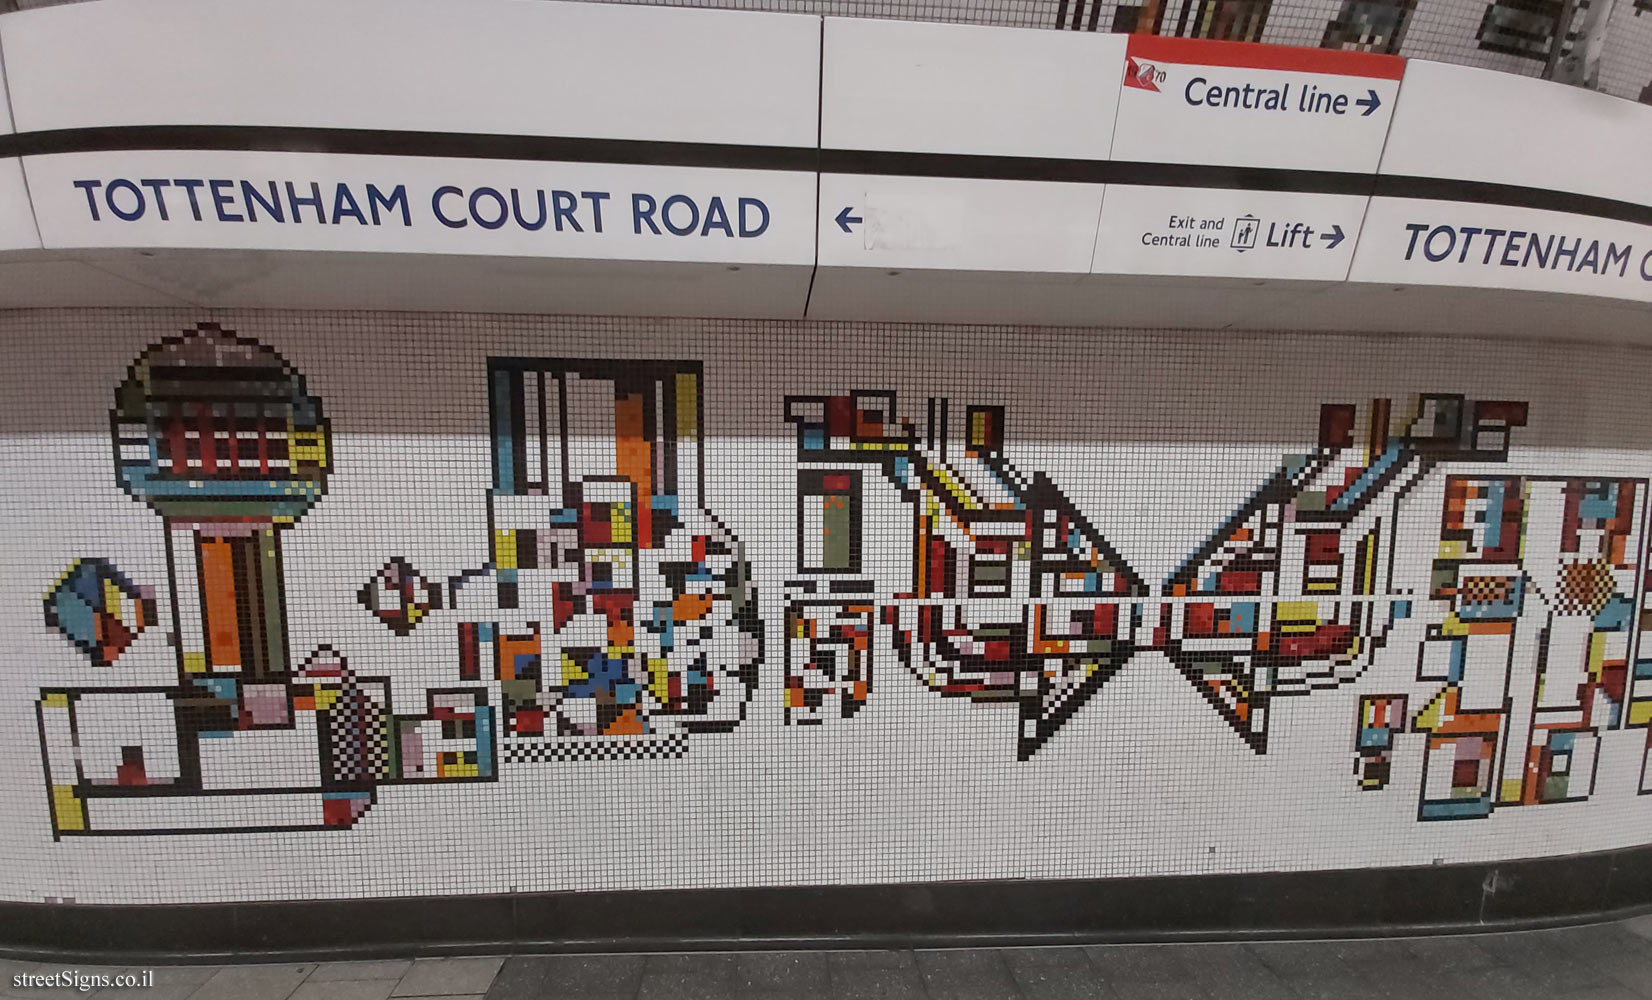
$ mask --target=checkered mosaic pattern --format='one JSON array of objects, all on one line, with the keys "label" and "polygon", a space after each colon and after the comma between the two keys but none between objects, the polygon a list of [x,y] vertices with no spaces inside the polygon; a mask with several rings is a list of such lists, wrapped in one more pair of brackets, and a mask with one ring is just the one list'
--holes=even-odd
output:
[{"label": "checkered mosaic pattern", "polygon": [[518,740],[506,746],[504,759],[507,764],[528,764],[554,762],[574,762],[620,760],[662,760],[680,757],[687,751],[687,738],[681,734],[672,734],[651,742],[628,741],[600,742]]}]

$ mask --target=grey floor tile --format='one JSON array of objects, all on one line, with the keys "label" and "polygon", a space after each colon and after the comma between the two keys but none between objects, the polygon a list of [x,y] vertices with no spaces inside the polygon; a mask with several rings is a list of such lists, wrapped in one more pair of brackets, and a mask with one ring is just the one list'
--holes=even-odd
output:
[{"label": "grey floor tile", "polygon": [[1467,1000],[1553,1000],[1552,991],[1542,987],[1522,971],[1504,964],[1498,964],[1468,972],[1442,974],[1442,981],[1448,985],[1440,992]]},{"label": "grey floor tile", "polygon": [[539,1000],[543,997],[556,995],[543,984],[547,974],[548,963],[565,956],[521,956],[506,959],[490,986],[487,996],[492,1000]]},{"label": "grey floor tile", "polygon": [[1081,947],[1029,947],[1004,949],[1001,954],[1020,992],[1029,1000],[1111,1000],[1115,995]]},{"label": "grey floor tile", "polygon": [[399,981],[395,979],[383,980],[359,980],[307,981],[293,994],[291,1000],[388,1000]]},{"label": "grey floor tile", "polygon": [[[0,996],[13,997],[91,996],[97,993],[114,996],[121,992],[153,991],[160,988],[162,997],[185,995],[155,968],[118,965],[99,965],[70,962],[54,963],[20,963],[5,963],[0,975]],[[17,976],[36,977],[54,977],[61,985],[47,987],[28,985],[39,980],[33,978],[18,982]],[[210,969],[190,979],[187,992],[192,992],[216,970]],[[138,985],[116,989],[112,984],[123,977],[133,977]],[[150,985],[146,988],[143,981],[147,973]],[[99,986],[104,982],[112,983],[107,987]]]},{"label": "grey floor tile", "polygon": [[1171,982],[1124,981],[1110,984],[1119,1000],[1210,1000],[1210,995],[1203,986],[1191,981]]},{"label": "grey floor tile", "polygon": [[1246,944],[1245,948],[1276,973],[1286,978],[1351,978],[1351,972],[1321,943],[1290,941],[1286,942],[1259,942]]},{"label": "grey floor tile", "polygon": [[734,977],[734,988],[740,996],[771,993],[801,997],[826,996],[829,991],[830,972],[826,956],[818,952],[750,952],[737,956]]},{"label": "grey floor tile", "polygon": [[1559,992],[1601,988],[1618,985],[1611,978],[1584,961],[1577,958],[1559,945],[1549,932],[1528,932],[1515,934],[1485,935],[1475,940],[1484,949],[1552,995]]},{"label": "grey floor tile", "polygon": [[1333,942],[1327,946],[1352,973],[1363,996],[1394,1000],[1441,996],[1447,992],[1442,974],[1421,965],[1405,939],[1381,939]]},{"label": "grey floor tile", "polygon": [[1498,964],[1469,971],[1428,971],[1421,985],[1414,979],[1408,979],[1380,994],[1385,997],[1404,995],[1400,990],[1415,994],[1420,991],[1430,996],[1451,997],[1460,1000],[1501,1000],[1506,997],[1511,999],[1529,996],[1537,987],[1531,980],[1518,971]]},{"label": "grey floor tile", "polygon": [[1276,1000],[1292,995],[1282,978],[1244,945],[1223,943],[1182,946],[1183,963],[1197,983],[1202,984],[1211,995],[1226,1000]]},{"label": "grey floor tile", "polygon": [[1542,936],[1546,941],[1575,958],[1584,961],[1629,951],[1639,951],[1641,945],[1648,943],[1616,924],[1561,928],[1544,932]]},{"label": "grey floor tile", "polygon": [[1009,968],[998,951],[991,949],[957,949],[953,950],[922,950],[915,952],[915,957],[927,994],[935,1000],[1018,1000],[1019,993]]},{"label": "grey floor tile", "polygon": [[1378,995],[1321,943],[1303,942],[1269,942],[1245,945],[1246,950],[1277,975],[1295,997],[1301,1000],[1364,1000]]},{"label": "grey floor tile", "polygon": [[646,958],[641,955],[552,955],[511,958],[505,962],[488,993],[489,1000],[541,1000],[545,998],[584,998],[588,1000],[630,1000],[637,994]]},{"label": "grey floor tile", "polygon": [[285,964],[281,965],[253,965],[221,968],[202,984],[198,991],[190,995],[191,1000],[287,1000],[316,968],[313,964]]},{"label": "grey floor tile", "polygon": [[733,983],[737,957],[730,954],[680,954],[676,955],[649,955],[645,961],[637,995],[640,1000],[726,1000],[733,995]]},{"label": "grey floor tile", "polygon": [[95,995],[101,1000],[185,1000],[197,992],[201,985],[218,973],[220,967],[206,966],[163,966],[125,969],[120,971],[140,974],[146,970],[151,971],[153,985],[147,988],[108,988],[98,991]]},{"label": "grey floor tile", "polygon": [[1652,939],[1635,932],[1628,922],[1620,922],[1614,925],[1619,933],[1624,946],[1624,950],[1631,953],[1652,956]]},{"label": "grey floor tile", "polygon": [[[205,983],[224,967],[220,966],[198,965],[196,966],[165,966],[153,967],[155,985],[170,984]],[[313,969],[310,975],[315,975]]]},{"label": "grey floor tile", "polygon": [[660,973],[679,973],[725,975],[732,975],[739,956],[731,953],[694,952],[687,953],[653,954],[645,956],[643,971],[645,976]]},{"label": "grey floor tile", "polygon": [[[74,986],[60,987],[48,987],[39,985],[42,977],[52,976],[82,968],[92,970],[91,966],[79,966],[74,963],[48,963],[15,961],[0,965],[5,978],[0,979],[0,996],[9,997],[34,996],[38,997],[59,995],[63,991],[76,992]],[[27,977],[18,982],[14,977]]]},{"label": "grey floor tile", "polygon": [[1591,967],[1638,997],[1652,1000],[1652,956],[1638,953],[1626,953],[1596,959]]},{"label": "grey floor tile", "polygon": [[26,995],[31,992],[37,996],[42,995],[40,990],[16,984],[13,977],[43,974],[41,963],[11,960],[0,960],[0,996],[11,997]]},{"label": "grey floor tile", "polygon": [[836,1000],[924,1000],[927,996],[923,979],[915,964],[905,966],[848,964],[842,966],[833,961],[831,965],[831,996]]},{"label": "grey floor tile", "polygon": [[1544,932],[1507,932],[1476,935],[1473,939],[1476,944],[1503,963],[1519,965],[1545,962],[1560,953],[1558,948],[1548,943]]},{"label": "grey floor tile", "polygon": [[1351,980],[1313,977],[1282,980],[1289,992],[1285,995],[1293,1000],[1374,1000],[1371,994],[1360,984]]},{"label": "grey floor tile", "polygon": [[[84,997],[89,995],[78,988],[74,973],[81,972],[96,974],[96,970],[89,966],[79,966],[74,963],[14,963],[6,969],[5,977],[0,983],[0,997],[30,997],[42,1000],[64,997]],[[52,986],[40,985],[44,982],[53,982]]]},{"label": "grey floor tile", "polygon": [[1396,966],[1410,963],[1413,959],[1409,939],[1359,939],[1327,942],[1319,946],[1329,950],[1356,972],[1369,971],[1385,971]]},{"label": "grey floor tile", "polygon": [[1417,938],[1405,941],[1406,950],[1425,968],[1433,972],[1468,974],[1499,965],[1501,961],[1479,946],[1474,937],[1464,936]]},{"label": "grey floor tile", "polygon": [[730,979],[684,973],[664,974],[645,974],[640,982],[636,1000],[729,1000],[734,996]]},{"label": "grey floor tile", "polygon": [[[1542,933],[1546,944],[1564,953],[1571,962],[1560,967],[1559,976],[1564,982],[1556,988],[1561,991],[1626,990],[1632,997],[1652,999],[1652,943],[1634,935],[1621,923],[1593,927],[1567,928]],[[1533,976],[1541,982],[1554,986],[1554,980],[1543,976]],[[1605,981],[1606,985],[1595,983],[1596,977]]]},{"label": "grey floor tile", "polygon": [[412,967],[412,959],[395,960],[321,963],[306,982],[321,982],[355,980],[400,980]]},{"label": "grey floor tile", "polygon": [[1600,988],[1579,990],[1574,992],[1570,991],[1553,994],[1554,1000],[1639,1000],[1640,995],[1621,986],[1614,985]]},{"label": "grey floor tile", "polygon": [[1084,949],[1105,980],[1115,987],[1122,983],[1194,983],[1194,975],[1181,954],[1186,949],[1175,946],[1155,945],[1110,945],[1106,946],[1089,946]]},{"label": "grey floor tile", "polygon": [[[1652,917],[1639,921],[1542,931],[1453,937],[1281,943],[858,951],[718,954],[558,956],[344,963],[154,968],[155,987],[147,990],[102,990],[97,1000],[141,996],[146,1000],[376,1000],[422,997],[467,1000],[674,1000],[1279,1000],[1652,1000]],[[17,990],[10,976],[76,970],[89,976],[143,972],[142,968],[0,961],[0,996],[89,996],[74,990]]]},{"label": "grey floor tile", "polygon": [[1438,973],[1405,965],[1385,973],[1368,973],[1360,977],[1361,995],[1376,1000],[1411,1000],[1458,995],[1466,991],[1465,977]]},{"label": "grey floor tile", "polygon": [[453,996],[486,993],[503,963],[503,958],[444,958],[416,960],[391,995],[397,997]]},{"label": "grey floor tile", "polygon": [[[151,989],[162,986],[193,984],[199,986],[213,977],[223,967],[219,966],[96,966],[97,973],[110,976],[137,976],[141,984],[127,989],[144,989],[143,979],[147,974]],[[83,966],[79,968],[90,970],[91,966]]]},{"label": "grey floor tile", "polygon": [[[78,993],[78,997],[95,997],[99,1000],[164,1000],[186,1000],[198,992],[200,984],[186,984],[165,986],[159,985],[152,988],[104,988],[90,994]],[[40,996],[37,990],[35,995]]]},{"label": "grey floor tile", "polygon": [[829,966],[834,972],[839,969],[916,969],[916,961],[914,952],[907,950],[851,950],[837,951],[827,952]]}]

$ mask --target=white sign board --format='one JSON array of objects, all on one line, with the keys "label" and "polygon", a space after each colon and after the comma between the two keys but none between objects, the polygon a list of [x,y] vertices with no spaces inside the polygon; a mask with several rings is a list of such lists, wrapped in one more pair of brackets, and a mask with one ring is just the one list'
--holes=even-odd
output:
[{"label": "white sign board", "polygon": [[1381,164],[1381,174],[1458,179],[1520,186],[1543,191],[1565,191],[1652,206],[1652,187],[1647,180],[1647,165],[1652,162],[1652,107],[1574,87],[1497,71],[1412,60],[1405,72],[1404,99],[1396,110]]},{"label": "white sign board", "polygon": [[827,149],[880,150],[1097,159],[1107,158],[1113,132],[1118,73],[1123,65],[1125,42],[1121,36],[859,18],[827,18],[823,29],[820,143]]},{"label": "white sign board", "polygon": [[817,137],[820,21],[812,16],[589,3],[422,0],[282,0],[278,3],[219,0],[145,0],[141,3],[65,4],[0,17],[11,103],[21,131],[147,125],[256,125],[813,146]]},{"label": "white sign board", "polygon": [[1569,213],[1472,203],[1381,197],[1372,199],[1349,279],[1400,285],[1444,285],[1563,292],[1652,302],[1652,227]]},{"label": "white sign board", "polygon": [[42,245],[30,203],[29,191],[25,183],[21,159],[0,159],[0,250],[39,249]]},{"label": "white sign board", "polygon": [[1095,246],[1093,269],[1095,273],[1268,278],[1339,281],[1347,277],[1367,199],[1348,195],[1147,186],[1114,184],[1108,186]]},{"label": "white sign board", "polygon": [[814,256],[815,177],[812,173],[625,165],[260,152],[130,151],[30,156],[23,161],[46,248],[186,248],[363,251],[747,264],[811,264]]},{"label": "white sign board", "polygon": [[[21,161],[17,159],[0,159],[0,250],[38,249],[41,245],[22,171]],[[0,134],[14,133],[12,118],[8,102],[0,101]],[[4,80],[4,67],[0,64],[0,80]]]},{"label": "white sign board", "polygon": [[823,174],[820,178],[819,224],[819,265],[833,266],[1056,273],[1088,272],[1104,186],[1092,184],[916,177]]},{"label": "white sign board", "polygon": [[1290,47],[1130,35],[1111,155],[1115,161],[1201,164],[1309,170],[1375,172],[1406,61],[1392,56]]}]

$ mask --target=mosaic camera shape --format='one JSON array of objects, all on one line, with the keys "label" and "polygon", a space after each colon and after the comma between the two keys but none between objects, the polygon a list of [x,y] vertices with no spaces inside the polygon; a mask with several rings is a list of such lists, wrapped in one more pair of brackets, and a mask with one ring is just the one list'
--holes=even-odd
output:
[{"label": "mosaic camera shape", "polygon": [[704,506],[702,367],[696,362],[494,358],[488,368],[492,485],[488,498],[490,561],[433,588],[398,559],[389,562],[362,599],[392,630],[409,631],[408,610],[457,621],[459,678],[497,690],[504,761],[673,756],[682,753],[691,734],[729,731],[743,722],[761,664],[763,639],[748,561],[739,540]]},{"label": "mosaic camera shape", "polygon": [[[117,390],[110,420],[117,482],[161,517],[169,572],[167,595],[176,683],[167,686],[110,684],[42,690],[36,706],[54,835],[349,829],[371,808],[381,784],[488,779],[494,775],[494,710],[482,688],[429,692],[423,713],[401,717],[392,711],[388,678],[358,678],[338,650],[324,644],[299,658],[289,636],[282,539],[325,494],[332,458],[330,423],[300,374],[272,349],[208,323],[143,351]],[[162,621],[155,589],[135,585],[104,559],[78,559],[45,594],[45,620],[97,666],[112,666],[143,632]]]}]

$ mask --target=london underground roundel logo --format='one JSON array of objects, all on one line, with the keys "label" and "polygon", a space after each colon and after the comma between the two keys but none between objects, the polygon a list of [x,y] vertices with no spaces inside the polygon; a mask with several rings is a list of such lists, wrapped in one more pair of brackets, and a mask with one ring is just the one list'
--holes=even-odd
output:
[{"label": "london underground roundel logo", "polygon": [[1155,92],[1159,92],[1158,83],[1164,80],[1165,74],[1163,70],[1157,68],[1151,63],[1139,63],[1134,57],[1126,55],[1127,63],[1124,86]]}]

